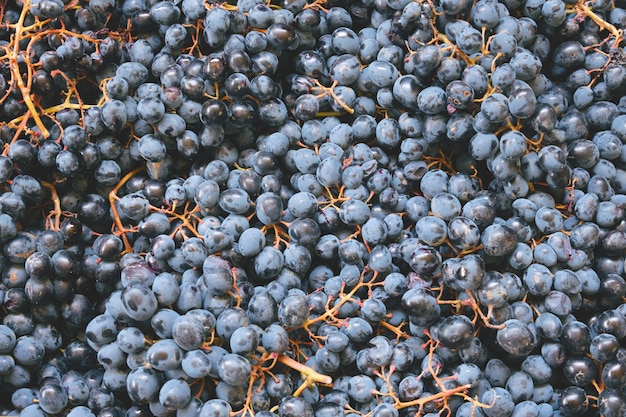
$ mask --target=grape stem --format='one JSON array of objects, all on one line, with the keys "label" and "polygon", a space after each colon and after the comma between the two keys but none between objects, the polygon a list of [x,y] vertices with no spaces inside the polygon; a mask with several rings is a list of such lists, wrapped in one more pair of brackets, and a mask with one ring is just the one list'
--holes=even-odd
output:
[{"label": "grape stem", "polygon": [[13,40],[13,46],[7,51],[10,64],[9,66],[13,77],[22,95],[22,97],[27,108],[44,138],[50,137],[50,133],[44,125],[38,113],[30,94],[30,85],[32,78],[32,69],[27,57],[23,57],[27,64],[28,70],[28,85],[25,84],[21,74],[18,62],[18,57],[20,49],[20,43],[24,29],[24,21],[30,9],[30,0],[25,0],[18,20],[15,25],[15,34]]},{"label": "grape stem", "polygon": [[53,212],[54,216],[54,230],[60,230],[60,220],[62,213],[60,201],[58,194],[54,185],[44,181],[41,181],[42,185],[50,191],[51,195],[51,199],[54,204],[54,208]]},{"label": "grape stem", "polygon": [[283,354],[277,356],[277,361],[301,373],[304,378],[302,385],[294,392],[293,396],[299,396],[303,391],[314,383],[318,383],[326,385],[331,385],[333,381],[331,376],[321,374],[309,367],[300,363],[289,357]]},{"label": "grape stem", "polygon": [[11,145],[17,141],[19,139],[21,132],[23,132],[26,127],[27,122],[29,117],[30,117],[30,110],[27,110],[22,120],[21,120],[11,141],[9,144],[5,144],[2,155],[6,156],[7,155]]},{"label": "grape stem", "polygon": [[573,5],[572,9],[576,12],[583,15],[588,17],[602,29],[607,30],[615,38],[613,43],[613,47],[617,48],[622,40],[623,31],[621,29],[617,29],[614,25],[606,21],[595,13],[586,3],[585,0]]},{"label": "grape stem", "polygon": [[127,173],[114,188],[110,191],[109,196],[109,200],[111,211],[113,215],[113,219],[115,226],[120,234],[126,251],[128,252],[132,252],[132,248],[125,234],[126,230],[122,224],[117,210],[116,203],[119,198],[117,195],[117,193],[126,182],[133,176],[144,169],[144,167],[139,167]]},{"label": "grape stem", "polygon": [[325,97],[323,96],[329,95],[334,98],[338,105],[343,109],[350,114],[354,114],[354,110],[350,107],[334,92],[334,88],[338,85],[338,80],[333,81],[332,86],[328,87],[323,86],[318,80],[314,80],[316,85],[313,89],[321,90],[323,93],[318,94],[318,98]]},{"label": "grape stem", "polygon": [[359,283],[346,294],[342,292],[345,288],[345,282],[342,286],[341,293],[336,304],[330,307],[331,297],[329,297],[328,306],[323,314],[306,322],[303,327],[310,334],[312,334],[310,327],[312,324],[330,319],[331,320],[338,320],[335,316],[336,313],[342,305],[351,300],[358,290],[364,286],[371,286],[379,274],[375,271],[370,281],[366,283],[364,280],[366,274],[365,270],[361,275]]}]

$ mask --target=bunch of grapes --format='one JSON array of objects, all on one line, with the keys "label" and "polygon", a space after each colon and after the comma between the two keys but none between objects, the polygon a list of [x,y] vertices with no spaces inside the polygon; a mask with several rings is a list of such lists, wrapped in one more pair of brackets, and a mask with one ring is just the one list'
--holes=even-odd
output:
[{"label": "bunch of grapes", "polygon": [[8,0],[0,4],[0,319],[0,415],[92,417],[623,417],[626,413],[626,78],[626,3],[622,0],[236,0]]}]

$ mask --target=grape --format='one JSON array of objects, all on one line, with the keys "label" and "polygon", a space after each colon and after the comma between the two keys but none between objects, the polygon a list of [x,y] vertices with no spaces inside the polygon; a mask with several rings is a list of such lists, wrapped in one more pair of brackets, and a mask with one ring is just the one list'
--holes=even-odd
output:
[{"label": "grape", "polygon": [[117,342],[121,350],[127,353],[136,353],[144,349],[145,344],[144,340],[144,336],[140,329],[131,327],[126,328],[121,330],[117,335]]},{"label": "grape", "polygon": [[39,405],[45,412],[54,414],[59,412],[67,406],[68,400],[67,394],[61,385],[54,384],[46,384],[40,388],[37,396]]},{"label": "grape", "polygon": [[369,377],[365,375],[357,375],[350,378],[348,395],[356,401],[361,402],[366,402],[373,397],[371,391],[375,389],[375,384],[373,380]]},{"label": "grape", "polygon": [[527,325],[515,319],[511,319],[504,323],[504,328],[498,331],[497,340],[499,345],[509,353],[515,355],[525,355],[533,349],[536,342],[536,337]]},{"label": "grape", "polygon": [[40,341],[32,336],[25,335],[17,338],[12,353],[14,359],[17,364],[25,366],[33,366],[39,364],[42,360],[45,353],[45,348]]},{"label": "grape", "polygon": [[609,334],[600,334],[594,338],[591,342],[590,351],[591,355],[597,360],[603,363],[608,361],[612,359],[613,355],[617,353],[617,346],[615,343],[617,339],[613,335]]},{"label": "grape", "polygon": [[545,307],[548,312],[551,312],[559,316],[566,316],[571,312],[572,306],[571,300],[568,296],[563,293],[559,291],[551,291],[546,295],[545,302]]},{"label": "grape", "polygon": [[164,383],[159,392],[159,402],[165,407],[169,409],[183,409],[191,400],[191,389],[187,383],[178,379],[171,379]]},{"label": "grape", "polygon": [[181,252],[186,262],[192,266],[197,267],[202,265],[207,256],[207,250],[204,244],[200,239],[196,238],[190,238],[184,242],[181,246]]},{"label": "grape", "polygon": [[250,327],[242,327],[235,330],[231,336],[230,341],[231,349],[233,353],[240,354],[250,354],[255,351],[259,344],[259,336],[256,331],[256,330]]},{"label": "grape", "polygon": [[0,343],[0,352],[4,354],[12,351],[15,346],[16,340],[16,336],[12,329],[6,325],[2,324],[0,327],[0,336],[1,334]]},{"label": "grape", "polygon": [[155,369],[162,371],[176,369],[180,364],[182,360],[183,352],[174,340],[170,339],[164,339],[154,344],[148,349],[147,358],[150,365]]},{"label": "grape", "polygon": [[142,285],[134,284],[126,287],[122,292],[122,301],[125,312],[129,317],[139,321],[146,320],[153,316],[157,309],[158,303],[154,294],[150,289]]},{"label": "grape", "polygon": [[116,339],[118,332],[114,318],[108,315],[98,315],[88,323],[86,327],[86,333],[89,340],[99,344],[104,344],[109,343]]},{"label": "grape", "polygon": [[431,201],[431,209],[434,215],[444,220],[448,221],[455,217],[459,215],[461,211],[461,203],[455,195],[448,193],[441,193],[434,195]]},{"label": "grape", "polygon": [[490,405],[492,402],[494,405],[491,409],[484,411],[486,415],[491,417],[494,416],[511,414],[513,410],[515,405],[512,398],[510,393],[503,388],[498,387],[485,391],[482,396],[480,401],[490,401]]},{"label": "grape", "polygon": [[486,227],[481,236],[481,242],[486,253],[491,256],[503,256],[511,253],[516,248],[516,239],[515,234],[512,229],[506,226],[496,225],[493,225]]},{"label": "grape", "polygon": [[174,340],[178,345],[178,346],[187,351],[195,350],[201,346],[205,337],[203,324],[194,318],[185,316],[179,316],[174,322],[172,330],[172,336]]},{"label": "grape", "polygon": [[115,132],[119,132],[127,121],[128,117],[126,107],[123,102],[116,100],[112,100],[107,102],[102,106],[101,113],[101,119],[104,125],[108,127],[111,131]]},{"label": "grape", "polygon": [[566,359],[563,371],[565,377],[570,383],[581,387],[596,377],[597,370],[596,366],[590,359],[574,356]]},{"label": "grape", "polygon": [[446,92],[438,87],[427,87],[418,94],[417,99],[417,104],[421,111],[425,112],[427,114],[436,114],[441,112],[445,106],[446,102]]},{"label": "grape", "polygon": [[242,356],[235,354],[225,354],[220,360],[218,364],[218,373],[223,381],[232,385],[240,385],[247,381],[251,371],[249,362]]},{"label": "grape", "polygon": [[509,114],[508,109],[509,105],[508,98],[502,94],[495,93],[488,96],[481,104],[481,112],[484,116],[489,122],[496,123],[504,121]]},{"label": "grape", "polygon": [[472,340],[472,326],[470,321],[464,316],[459,316],[457,317],[450,317],[446,319],[440,324],[439,331],[439,340],[443,346],[453,348],[466,348]]},{"label": "grape", "polygon": [[254,272],[262,279],[269,279],[276,276],[284,266],[285,261],[284,254],[273,248],[265,246],[261,251],[254,259]]},{"label": "grape", "polygon": [[365,223],[370,214],[370,209],[363,201],[351,199],[341,204],[339,211],[339,216],[342,222],[348,225],[361,225]]},{"label": "grape", "polygon": [[98,361],[106,370],[110,370],[114,371],[126,362],[126,357],[125,352],[122,351],[116,343],[111,343],[106,345],[101,346],[99,350],[97,355]]},{"label": "grape", "polygon": [[144,366],[147,362],[146,358],[147,350],[145,349],[135,353],[131,353],[127,355],[127,359],[126,364],[130,370],[136,369],[141,366]]},{"label": "grape", "polygon": [[135,401],[139,403],[146,403],[157,398],[162,380],[162,377],[158,370],[142,366],[129,372],[127,380],[126,387],[129,396]]},{"label": "grape", "polygon": [[72,125],[65,128],[62,135],[61,140],[64,146],[66,146],[70,149],[75,150],[79,150],[85,146],[87,142],[88,138],[87,133],[81,126],[76,125]]}]

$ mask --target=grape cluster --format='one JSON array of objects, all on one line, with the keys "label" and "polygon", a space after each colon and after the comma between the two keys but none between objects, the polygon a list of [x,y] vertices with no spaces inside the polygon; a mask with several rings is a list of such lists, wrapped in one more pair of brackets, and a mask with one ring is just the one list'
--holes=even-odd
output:
[{"label": "grape cluster", "polygon": [[0,416],[156,417],[435,417],[623,417],[626,413],[626,104],[626,4],[621,0],[300,0],[219,2],[198,0],[8,0],[0,4],[0,272]]}]

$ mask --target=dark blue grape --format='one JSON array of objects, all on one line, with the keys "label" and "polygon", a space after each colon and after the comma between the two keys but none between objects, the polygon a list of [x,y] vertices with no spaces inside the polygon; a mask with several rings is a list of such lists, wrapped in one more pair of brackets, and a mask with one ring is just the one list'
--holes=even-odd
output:
[{"label": "dark blue grape", "polygon": [[183,409],[191,400],[191,389],[186,382],[178,379],[172,379],[164,383],[159,392],[159,401],[166,409]]},{"label": "dark blue grape", "polygon": [[113,132],[119,132],[126,123],[128,118],[126,107],[123,102],[114,99],[106,102],[102,107],[100,116],[103,124]]},{"label": "dark blue grape", "polygon": [[45,353],[45,348],[40,341],[32,336],[23,335],[17,338],[12,353],[15,363],[24,366],[38,366],[42,364],[43,357]]},{"label": "dark blue grape", "polygon": [[133,284],[124,288],[121,295],[124,311],[132,319],[140,321],[146,320],[153,316],[157,309],[158,303],[154,294],[149,288],[139,284]]},{"label": "dark blue grape", "polygon": [[127,393],[132,400],[140,404],[155,400],[158,396],[163,377],[160,372],[155,369],[143,366],[141,366],[129,372],[126,384]]},{"label": "dark blue grape", "polygon": [[417,99],[417,105],[421,111],[427,114],[437,114],[444,110],[446,106],[447,102],[446,92],[439,87],[427,87],[418,94]]}]

